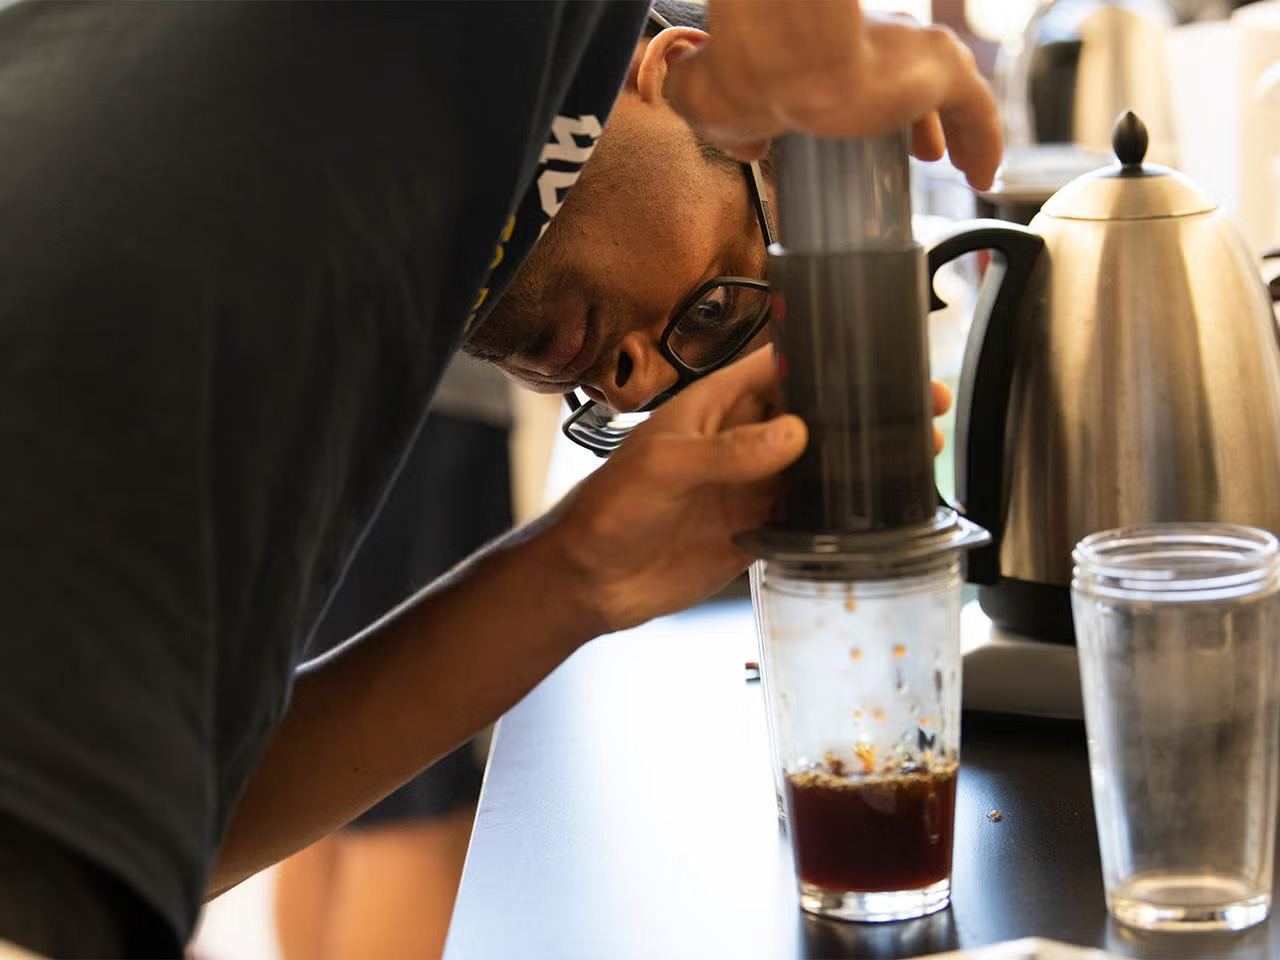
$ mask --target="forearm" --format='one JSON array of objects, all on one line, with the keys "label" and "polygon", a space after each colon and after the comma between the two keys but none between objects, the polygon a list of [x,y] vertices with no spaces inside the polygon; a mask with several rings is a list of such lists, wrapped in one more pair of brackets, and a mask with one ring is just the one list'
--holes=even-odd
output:
[{"label": "forearm", "polygon": [[551,536],[532,528],[502,541],[411,601],[365,635],[305,669],[298,678],[288,710],[248,784],[225,837],[210,883],[210,896],[219,893],[345,823],[502,714],[559,663],[601,628],[588,609],[572,600],[578,592]]},{"label": "forearm", "polygon": [[800,455],[807,438],[803,423],[791,415],[760,423],[776,392],[772,352],[761,350],[694,383],[653,415],[612,457],[539,521],[487,550],[355,641],[306,669],[296,683],[292,702],[239,803],[210,879],[213,895],[340,826],[504,712],[580,645],[596,634],[624,629],[699,602],[739,572],[747,560],[732,537],[763,522],[773,501],[773,478]]}]

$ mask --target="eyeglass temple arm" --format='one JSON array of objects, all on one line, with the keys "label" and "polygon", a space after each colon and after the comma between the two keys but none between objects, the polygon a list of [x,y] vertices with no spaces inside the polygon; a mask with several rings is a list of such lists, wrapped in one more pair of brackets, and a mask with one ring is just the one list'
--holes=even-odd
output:
[{"label": "eyeglass temple arm", "polygon": [[648,17],[651,22],[661,30],[673,28],[673,24],[657,11],[651,7],[648,12]]},{"label": "eyeglass temple arm", "polygon": [[747,176],[749,189],[754,207],[760,222],[767,248],[778,241],[777,227],[763,174],[758,161],[754,161],[742,165]]}]

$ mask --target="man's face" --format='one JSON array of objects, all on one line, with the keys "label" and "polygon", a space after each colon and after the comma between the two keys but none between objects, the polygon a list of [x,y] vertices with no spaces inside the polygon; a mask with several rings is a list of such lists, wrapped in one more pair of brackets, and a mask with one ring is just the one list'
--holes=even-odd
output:
[{"label": "man's face", "polygon": [[466,350],[494,362],[517,381],[540,393],[564,393],[580,385],[590,397],[617,410],[637,410],[675,383],[678,374],[658,349],[660,336],[679,305],[704,281],[723,275],[763,278],[767,256],[743,175],[735,165],[704,158],[689,128],[663,103],[647,102],[624,91],[598,144],[566,202]]}]

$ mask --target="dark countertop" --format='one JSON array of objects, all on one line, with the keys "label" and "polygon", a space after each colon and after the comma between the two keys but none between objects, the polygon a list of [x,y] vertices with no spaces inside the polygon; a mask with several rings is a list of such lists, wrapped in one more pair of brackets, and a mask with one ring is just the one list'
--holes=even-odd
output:
[{"label": "dark countertop", "polygon": [[906,957],[1039,935],[1133,957],[1265,958],[1280,955],[1280,921],[1238,935],[1178,936],[1139,934],[1108,920],[1103,899],[1083,731],[1080,723],[966,714],[963,723],[952,907],[921,920],[876,925],[849,924],[810,917],[798,910],[789,848],[776,816],[760,688],[744,679],[743,665],[757,650],[748,601],[716,603],[590,643],[501,720],[496,734],[446,952],[447,960],[522,957],[670,960],[675,958]]}]

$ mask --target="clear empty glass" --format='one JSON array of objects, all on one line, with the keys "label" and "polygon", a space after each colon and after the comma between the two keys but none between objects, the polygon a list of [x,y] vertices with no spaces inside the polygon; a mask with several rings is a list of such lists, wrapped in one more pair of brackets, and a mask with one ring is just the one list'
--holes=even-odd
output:
[{"label": "clear empty glass", "polygon": [[851,580],[840,563],[764,561],[757,566],[756,603],[766,654],[764,662],[776,760],[780,767],[801,906],[811,913],[848,920],[879,921],[917,917],[945,907],[949,900],[955,796],[959,754],[960,688],[959,616],[961,580],[954,550],[925,561],[906,575],[880,580]]},{"label": "clear empty glass", "polygon": [[1072,591],[1095,810],[1108,908],[1120,922],[1147,929],[1241,929],[1265,920],[1270,909],[1280,753],[1280,549],[1272,534],[1246,527],[1212,524],[1158,524],[1094,534],[1076,546]]}]

